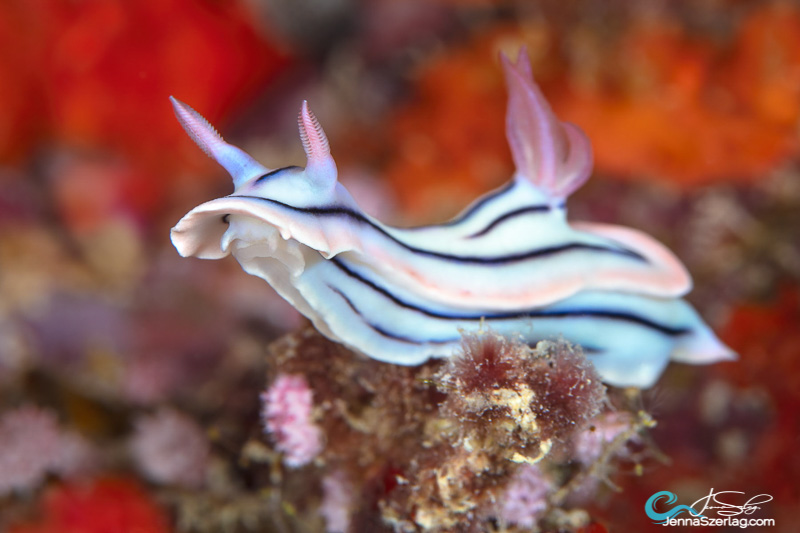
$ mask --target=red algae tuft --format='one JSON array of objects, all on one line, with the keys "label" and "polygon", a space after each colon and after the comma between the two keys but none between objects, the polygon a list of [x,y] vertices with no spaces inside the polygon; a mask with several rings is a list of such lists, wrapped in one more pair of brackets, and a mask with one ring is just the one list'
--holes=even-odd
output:
[{"label": "red algae tuft", "polygon": [[[482,333],[465,335],[461,354],[448,361],[437,377],[442,391],[449,393],[442,410],[455,419],[476,424],[481,432],[486,431],[504,417],[509,417],[515,421],[513,433],[518,436],[527,434],[520,443],[525,448],[533,440],[546,443],[567,437],[576,429],[583,427],[589,419],[597,414],[605,395],[605,389],[597,373],[580,348],[563,341],[541,341],[534,350],[519,340],[504,338],[490,331]],[[510,444],[509,435],[487,435],[494,441]],[[499,427],[511,428],[503,422]]]},{"label": "red algae tuft", "polygon": [[518,378],[520,349],[519,345],[499,335],[489,334],[466,334],[463,339],[461,353],[457,355],[456,364],[451,366],[454,377],[459,383],[461,388],[465,391],[485,390],[507,386]]},{"label": "red algae tuft", "polygon": [[544,341],[537,344],[537,349],[542,355],[541,362],[529,371],[526,377],[526,383],[538,393],[534,410],[545,437],[567,435],[584,426],[586,421],[598,413],[605,395],[605,388],[593,366],[584,355],[582,349],[564,341],[554,342]]}]

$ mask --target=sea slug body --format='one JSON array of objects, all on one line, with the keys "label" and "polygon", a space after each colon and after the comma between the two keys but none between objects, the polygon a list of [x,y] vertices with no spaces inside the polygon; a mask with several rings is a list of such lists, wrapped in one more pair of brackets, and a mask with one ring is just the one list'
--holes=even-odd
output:
[{"label": "sea slug body", "polygon": [[517,171],[509,183],[477,200],[455,219],[440,225],[412,228],[392,228],[365,214],[337,179],[337,170],[321,126],[304,101],[299,118],[300,131],[308,161],[306,167],[266,168],[237,147],[227,144],[198,113],[173,98],[176,115],[190,136],[233,176],[235,192],[193,208],[172,230],[172,241],[181,255],[215,259],[232,254],[248,273],[263,278],[327,336],[377,360],[413,366],[433,357],[452,356],[460,341],[461,331],[478,329],[483,321],[502,334],[520,334],[529,342],[561,336],[584,347],[605,382],[620,386],[649,387],[656,381],[670,359],[690,363],[708,363],[735,357],[681,297],[692,288],[690,276],[678,259],[662,245],[639,231],[618,226],[567,221],[565,199],[589,178],[593,164],[589,141],[576,126],[558,121],[533,80],[524,50],[514,64],[501,56],[509,93],[507,133]]}]

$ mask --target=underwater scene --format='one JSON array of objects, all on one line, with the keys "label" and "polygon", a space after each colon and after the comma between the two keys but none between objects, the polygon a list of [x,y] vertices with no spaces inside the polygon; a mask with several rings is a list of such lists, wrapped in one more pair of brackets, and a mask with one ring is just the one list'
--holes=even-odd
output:
[{"label": "underwater scene", "polygon": [[414,0],[144,0],[138,1],[10,0],[0,6],[0,533],[438,533],[713,531],[791,532],[800,529],[800,5],[790,1]]}]

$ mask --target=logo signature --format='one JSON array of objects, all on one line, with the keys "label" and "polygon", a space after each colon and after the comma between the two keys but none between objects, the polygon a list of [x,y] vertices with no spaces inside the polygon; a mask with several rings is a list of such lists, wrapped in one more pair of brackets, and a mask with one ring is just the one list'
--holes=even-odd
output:
[{"label": "logo signature", "polygon": [[655,523],[660,524],[666,523],[670,519],[678,516],[685,512],[694,517],[704,517],[701,512],[696,511],[693,507],[685,505],[679,505],[670,509],[665,512],[659,512],[655,510],[655,506],[658,501],[665,498],[667,499],[666,504],[669,505],[674,504],[677,500],[677,495],[668,491],[661,491],[652,495],[645,504],[645,511],[648,517],[652,519]]},{"label": "logo signature", "polygon": [[764,504],[772,500],[773,496],[766,494],[760,494],[743,501],[746,493],[738,491],[716,491],[712,488],[707,496],[702,497],[690,505],[678,505],[664,511],[657,511],[656,506],[662,507],[671,505],[677,502],[677,495],[668,491],[661,491],[652,495],[645,504],[645,511],[648,517],[658,524],[665,524],[672,519],[680,516],[685,512],[687,517],[707,520],[713,513],[720,517],[736,517],[741,515],[750,516]]}]

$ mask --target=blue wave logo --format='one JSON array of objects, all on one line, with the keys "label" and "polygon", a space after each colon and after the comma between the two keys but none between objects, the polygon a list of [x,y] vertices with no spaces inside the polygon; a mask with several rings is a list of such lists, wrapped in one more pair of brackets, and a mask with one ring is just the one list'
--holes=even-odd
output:
[{"label": "blue wave logo", "polygon": [[652,495],[645,504],[645,511],[648,517],[653,520],[655,524],[665,524],[668,520],[686,512],[694,517],[701,518],[706,518],[702,514],[696,511],[692,507],[685,505],[679,505],[672,508],[665,512],[659,512],[655,510],[655,504],[661,500],[666,499],[665,505],[674,504],[677,500],[677,495],[668,491],[661,491]]}]

